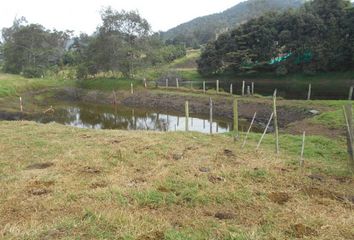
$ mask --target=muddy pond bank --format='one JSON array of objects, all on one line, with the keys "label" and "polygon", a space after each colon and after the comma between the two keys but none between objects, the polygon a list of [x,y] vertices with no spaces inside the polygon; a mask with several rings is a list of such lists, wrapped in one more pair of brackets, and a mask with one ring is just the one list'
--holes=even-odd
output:
[{"label": "muddy pond bank", "polygon": [[[87,90],[78,88],[59,88],[27,93],[26,99],[30,99],[34,105],[39,106],[43,109],[50,106],[59,109],[56,113],[50,116],[45,115],[40,112],[31,111],[33,113],[23,112],[25,113],[0,111],[0,119],[5,120],[18,120],[22,119],[29,120],[36,118],[41,122],[50,122],[51,120],[69,125],[90,126],[115,126],[111,124],[107,124],[107,121],[113,121],[117,122],[117,117],[135,127],[119,128],[122,129],[142,129],[129,123],[141,119],[141,125],[147,125],[146,121],[151,121],[162,116],[166,118],[163,124],[172,126],[167,127],[168,130],[177,129],[184,116],[184,109],[185,101],[189,100],[190,112],[191,117],[195,119],[195,124],[198,125],[198,121],[203,120],[200,124],[205,128],[205,122],[209,117],[209,97],[212,97],[214,104],[214,118],[217,120],[215,128],[217,131],[219,126],[224,131],[232,130],[232,99],[230,96],[216,95],[188,94],[181,92],[165,92],[152,90],[148,91],[144,90],[137,91],[133,94],[127,91],[118,91],[114,94],[108,92]],[[260,99],[256,101],[251,101],[247,97],[239,100],[239,115],[241,119],[250,120],[255,112],[257,112],[256,122],[259,130],[265,125],[272,111],[271,101]],[[285,106],[278,106],[278,112],[279,126],[284,129],[288,124],[299,121],[312,116],[308,109]],[[81,115],[90,116],[88,123],[73,123],[73,119],[83,116]],[[62,102],[70,104],[70,107],[60,108],[59,103],[63,106]],[[120,111],[114,110],[112,106],[119,106]],[[64,115],[72,121],[65,120]],[[155,130],[167,129],[159,127]],[[101,119],[104,123],[99,122]]]},{"label": "muddy pond bank", "polygon": [[[139,93],[133,94],[121,100],[122,104],[132,107],[144,106],[148,108],[169,111],[179,112],[183,113],[185,101],[189,101],[190,113],[205,115],[209,115],[209,98],[205,96],[195,96],[179,95],[149,92],[144,91]],[[257,112],[257,122],[265,124],[268,120],[272,111],[272,105],[268,103],[251,102],[240,100],[239,103],[239,114],[240,118],[251,120],[255,112]],[[306,109],[293,107],[281,106],[277,108],[278,114],[278,119],[280,127],[284,127],[290,123],[302,120],[313,115]],[[213,100],[214,116],[227,119],[232,121],[233,115],[232,106],[233,102],[232,98],[228,96],[211,96]]]}]

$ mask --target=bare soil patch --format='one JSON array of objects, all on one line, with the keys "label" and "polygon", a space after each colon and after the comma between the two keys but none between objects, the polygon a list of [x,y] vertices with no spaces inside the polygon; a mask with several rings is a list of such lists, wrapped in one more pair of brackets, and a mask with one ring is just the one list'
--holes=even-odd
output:
[{"label": "bare soil patch", "polygon": [[316,236],[318,235],[316,231],[313,229],[309,227],[304,225],[304,224],[299,223],[291,226],[292,232],[295,236],[297,238],[301,238],[309,236]]},{"label": "bare soil patch", "polygon": [[50,162],[46,162],[44,163],[38,163],[32,164],[26,167],[26,170],[41,169],[45,169],[50,167],[54,165],[55,164]]},{"label": "bare soil patch", "polygon": [[282,205],[289,201],[290,199],[290,198],[289,194],[288,194],[284,192],[273,192],[269,194],[268,193],[268,197],[272,202]]}]

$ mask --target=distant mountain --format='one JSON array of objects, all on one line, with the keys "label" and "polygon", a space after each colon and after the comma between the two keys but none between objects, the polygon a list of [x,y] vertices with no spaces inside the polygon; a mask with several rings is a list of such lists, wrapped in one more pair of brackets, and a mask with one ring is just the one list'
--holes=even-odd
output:
[{"label": "distant mountain", "polygon": [[301,6],[305,0],[247,0],[249,1],[242,2],[222,12],[197,18],[171,29],[161,34],[165,40],[172,43],[184,43],[189,47],[200,46],[198,45],[206,43],[210,40],[214,40],[218,35],[243,23],[251,19],[270,11],[280,11],[292,8],[297,8]]}]

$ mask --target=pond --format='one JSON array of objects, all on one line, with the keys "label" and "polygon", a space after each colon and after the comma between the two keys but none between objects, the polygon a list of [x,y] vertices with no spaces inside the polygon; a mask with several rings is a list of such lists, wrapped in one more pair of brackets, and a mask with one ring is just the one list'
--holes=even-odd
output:
[{"label": "pond", "polygon": [[[186,118],[181,114],[173,113],[166,113],[144,109],[135,109],[119,105],[100,105],[78,102],[67,102],[63,103],[56,103],[55,111],[52,113],[35,114],[29,119],[42,123],[54,122],[62,124],[82,128],[103,129],[145,130],[160,131],[185,131]],[[191,115],[189,118],[189,130],[205,133],[210,133],[210,122],[206,116],[201,116]],[[220,119],[214,119],[211,125],[213,133],[224,133],[232,130],[232,125],[231,121]],[[248,127],[249,123],[245,120],[240,122],[240,128],[245,129]]]},{"label": "pond", "polygon": [[[253,80],[255,81],[245,80],[245,93],[247,93],[247,86],[251,86],[252,82],[254,82],[255,88],[255,94],[266,96],[271,96],[276,88],[277,90],[277,95],[285,99],[302,100],[307,99],[309,84],[305,82],[294,81],[268,80]],[[316,100],[344,100],[348,99],[350,86],[354,86],[354,80],[350,80],[344,81],[342,80],[334,84],[333,81],[325,81],[312,83],[311,99]],[[241,96],[242,88],[242,80],[220,80],[220,84],[219,86],[221,91],[230,92],[230,85],[233,84],[233,93]],[[183,81],[180,85],[188,88],[192,87],[198,89],[203,89],[203,82],[197,82]],[[206,89],[216,89],[216,79],[211,81],[206,81]],[[174,86],[172,81],[171,86]]]}]

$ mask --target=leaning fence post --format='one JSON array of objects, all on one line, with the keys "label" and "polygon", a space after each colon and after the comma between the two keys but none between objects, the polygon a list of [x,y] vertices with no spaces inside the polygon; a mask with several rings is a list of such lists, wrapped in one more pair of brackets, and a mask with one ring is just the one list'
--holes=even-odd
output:
[{"label": "leaning fence post", "polygon": [[268,122],[264,131],[257,145],[256,150],[258,150],[263,140],[263,139],[267,132],[272,119],[273,119],[274,112],[272,112]]},{"label": "leaning fence post", "polygon": [[134,92],[133,83],[131,81],[131,94],[135,93]]},{"label": "leaning fence post", "polygon": [[242,148],[245,146],[248,136],[255,120],[257,112],[255,112],[250,125],[247,132],[245,137],[244,140],[243,145],[242,143]]},{"label": "leaning fence post", "polygon": [[308,91],[307,100],[311,100],[311,96],[312,86],[313,85],[309,84]]},{"label": "leaning fence post", "polygon": [[245,81],[243,81],[242,84],[242,96],[246,95],[245,94]]},{"label": "leaning fence post", "polygon": [[180,79],[176,78],[176,84],[177,90],[179,87],[179,80]]},{"label": "leaning fence post", "polygon": [[238,125],[238,101],[236,97],[235,96],[233,103],[233,119],[234,137],[234,141],[236,141],[237,140],[239,136]]},{"label": "leaning fence post", "polygon": [[349,92],[348,100],[352,100],[353,96],[353,92],[354,86],[351,86]]},{"label": "leaning fence post", "polygon": [[210,114],[210,120],[209,118],[210,124],[210,133],[211,135],[213,131],[212,127],[213,121],[213,103],[211,97],[209,100]]},{"label": "leaning fence post", "polygon": [[187,100],[185,103],[185,131],[189,131],[189,103]]},{"label": "leaning fence post", "polygon": [[113,103],[114,105],[117,104],[117,98],[116,93],[113,89],[113,94],[114,98]]},{"label": "leaning fence post", "polygon": [[344,106],[343,107],[343,111],[346,124],[347,132],[347,146],[350,162],[350,164],[353,170],[354,170],[354,157],[353,152],[354,154],[353,137],[353,132],[352,113],[352,104],[348,104]]},{"label": "leaning fence post", "polygon": [[219,80],[216,80],[216,92],[219,93]]},{"label": "leaning fence post", "polygon": [[275,89],[273,96],[273,114],[274,122],[275,136],[276,150],[276,154],[279,154],[279,136],[278,125],[276,102],[277,89]]},{"label": "leaning fence post", "polygon": [[20,111],[23,112],[23,104],[22,97],[19,97],[20,103]]},{"label": "leaning fence post", "polygon": [[304,155],[305,141],[306,133],[304,130],[303,134],[302,143],[301,153],[300,160],[300,167],[304,167]]}]

